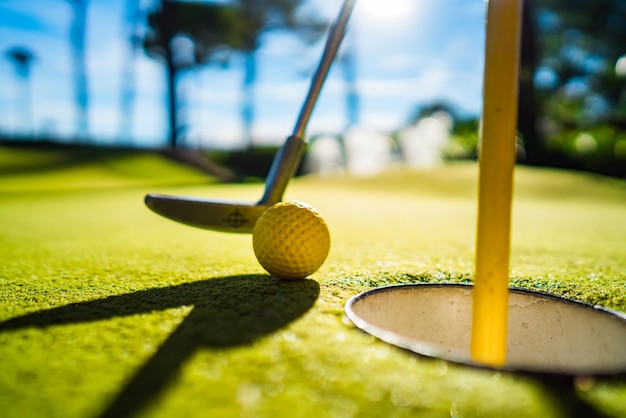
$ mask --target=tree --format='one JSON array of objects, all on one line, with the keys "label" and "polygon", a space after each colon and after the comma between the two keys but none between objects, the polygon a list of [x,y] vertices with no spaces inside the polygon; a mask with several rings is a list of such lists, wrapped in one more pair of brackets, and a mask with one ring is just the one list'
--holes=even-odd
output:
[{"label": "tree", "polygon": [[[626,5],[623,1],[603,0],[526,0],[527,7],[523,30],[522,63],[519,125],[527,147],[528,162],[542,164],[572,165],[599,170],[618,164],[613,151],[619,132],[626,129],[626,78],[620,76],[616,68],[618,61],[624,54],[624,40],[626,36]],[[580,134],[585,132],[589,134],[581,144],[577,144]],[[593,130],[599,130],[597,136]]]},{"label": "tree", "polygon": [[236,29],[239,23],[237,11],[231,6],[227,4],[180,2],[169,0],[162,0],[160,8],[148,14],[147,20],[149,29],[143,41],[143,46],[148,55],[164,62],[166,69],[168,104],[169,143],[172,148],[176,148],[185,126],[180,123],[179,106],[180,101],[177,92],[180,75],[185,71],[203,65],[220,56],[226,47],[241,48],[240,38],[237,34]]},{"label": "tree", "polygon": [[543,163],[543,158],[544,154],[542,140],[537,131],[537,110],[534,77],[537,70],[536,35],[536,23],[533,17],[533,5],[535,0],[525,0],[523,3],[522,20],[523,18],[522,31],[522,38],[520,56],[519,86],[518,103],[518,130],[523,138],[526,154],[525,162],[531,164],[538,164]]},{"label": "tree", "polygon": [[141,39],[138,30],[138,24],[142,13],[139,0],[127,0],[123,18],[125,24],[124,35],[129,43],[129,47],[128,56],[122,61],[121,87],[120,102],[120,119],[118,131],[118,135],[121,140],[129,140],[132,136],[132,127],[134,110],[135,88],[135,61],[137,53],[141,46]]},{"label": "tree", "polygon": [[68,0],[73,8],[74,18],[70,31],[70,40],[72,47],[72,63],[74,74],[76,109],[76,135],[77,139],[82,140],[86,139],[89,134],[88,109],[88,92],[85,50],[86,19],[87,7],[87,0]]},{"label": "tree", "polygon": [[346,92],[346,130],[350,129],[358,124],[359,116],[360,103],[357,84],[355,46],[354,43],[344,43],[344,49],[338,60],[341,65]]},{"label": "tree", "polygon": [[6,56],[14,65],[16,74],[23,87],[23,91],[19,94],[21,101],[21,108],[20,110],[24,119],[24,128],[27,134],[25,135],[32,134],[32,106],[30,82],[30,73],[31,65],[35,57],[33,52],[26,47],[20,46],[16,46],[9,48],[6,52]]}]

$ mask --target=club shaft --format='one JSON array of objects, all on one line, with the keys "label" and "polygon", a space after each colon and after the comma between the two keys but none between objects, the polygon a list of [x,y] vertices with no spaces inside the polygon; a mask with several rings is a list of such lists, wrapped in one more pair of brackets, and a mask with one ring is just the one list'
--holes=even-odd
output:
[{"label": "club shaft", "polygon": [[355,4],[357,0],[345,0],[336,21],[331,25],[321,60],[312,79],[311,84],[304,103],[297,119],[292,136],[304,139],[305,130],[314,108],[331,65],[342,41],[345,35],[346,27]]},{"label": "club shaft", "polygon": [[293,133],[278,151],[274,158],[267,177],[264,194],[259,203],[264,205],[277,203],[282,200],[283,195],[290,180],[295,173],[306,147],[306,143],[304,137],[306,128],[333,60],[345,35],[346,27],[355,4],[357,0],[345,0],[337,18],[330,28],[324,50],[318,67],[313,77],[305,100],[296,122]]}]

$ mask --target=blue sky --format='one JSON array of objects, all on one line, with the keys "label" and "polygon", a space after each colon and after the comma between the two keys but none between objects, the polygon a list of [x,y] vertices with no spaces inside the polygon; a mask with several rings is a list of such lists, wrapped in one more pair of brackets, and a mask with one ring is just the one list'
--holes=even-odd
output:
[{"label": "blue sky", "polygon": [[[357,59],[357,83],[360,100],[359,125],[388,134],[402,126],[418,106],[438,101],[449,102],[465,113],[476,115],[480,112],[483,62],[485,5],[483,0],[358,0],[344,47],[351,46]],[[76,131],[70,45],[68,40],[72,17],[71,8],[67,0],[1,0],[0,8],[0,131],[9,134],[24,131],[24,120],[18,113],[20,90],[17,85],[14,67],[6,58],[5,51],[12,46],[21,45],[30,48],[37,57],[31,68],[32,124],[35,132],[51,132],[63,138],[70,138]],[[277,143],[290,134],[321,52],[322,42],[308,47],[286,34],[268,34],[259,53],[259,63],[254,134],[256,143]],[[121,81],[124,61],[131,57],[125,38],[124,12],[125,0],[89,0],[87,28],[87,65],[89,73],[89,123],[91,136],[102,144],[115,144],[119,137]],[[188,74],[183,80],[189,129],[186,140],[188,145],[223,148],[243,146],[239,107],[243,74],[241,61],[235,60],[228,70],[210,66]],[[131,145],[158,146],[165,144],[167,133],[165,75],[162,65],[140,53],[135,57],[136,91]],[[309,125],[309,135],[338,133],[346,126],[345,89],[339,69],[336,64],[332,69]],[[307,7],[329,20],[333,19],[341,4],[340,0],[308,0]],[[141,0],[145,6],[154,0]]]}]

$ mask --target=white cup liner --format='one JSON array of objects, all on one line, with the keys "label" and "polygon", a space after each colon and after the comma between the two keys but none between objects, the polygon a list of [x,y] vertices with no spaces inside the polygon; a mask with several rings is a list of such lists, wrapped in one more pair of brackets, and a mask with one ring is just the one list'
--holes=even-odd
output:
[{"label": "white cup liner", "polygon": [[[616,375],[626,374],[626,315],[597,305],[591,305],[543,293],[519,289],[510,289],[509,297],[507,349],[507,361],[502,370],[577,376]],[[470,349],[472,305],[472,286],[459,284],[414,284],[383,287],[366,291],[349,299],[345,307],[346,315],[358,328],[386,342],[422,355],[474,366],[482,366],[471,360]]]}]

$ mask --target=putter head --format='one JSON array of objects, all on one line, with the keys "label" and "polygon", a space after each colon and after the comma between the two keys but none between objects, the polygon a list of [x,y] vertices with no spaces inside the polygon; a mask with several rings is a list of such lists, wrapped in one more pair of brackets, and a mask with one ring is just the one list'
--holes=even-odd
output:
[{"label": "putter head", "polygon": [[265,204],[223,200],[205,199],[194,197],[185,197],[155,194],[147,194],[145,198],[145,204],[153,211],[158,214],[177,222],[196,227],[216,231],[235,233],[251,233],[258,219],[272,204]]}]

